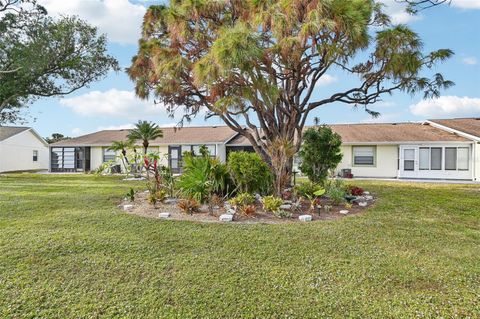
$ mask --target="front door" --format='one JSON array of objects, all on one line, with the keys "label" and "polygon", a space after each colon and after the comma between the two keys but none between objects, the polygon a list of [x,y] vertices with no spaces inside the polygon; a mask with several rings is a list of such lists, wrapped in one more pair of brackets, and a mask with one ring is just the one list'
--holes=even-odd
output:
[{"label": "front door", "polygon": [[418,177],[418,147],[406,147],[401,149],[400,164],[400,176],[406,178],[413,178]]},{"label": "front door", "polygon": [[169,149],[169,166],[173,174],[174,173],[180,173],[181,167],[181,147],[179,146],[170,146]]}]

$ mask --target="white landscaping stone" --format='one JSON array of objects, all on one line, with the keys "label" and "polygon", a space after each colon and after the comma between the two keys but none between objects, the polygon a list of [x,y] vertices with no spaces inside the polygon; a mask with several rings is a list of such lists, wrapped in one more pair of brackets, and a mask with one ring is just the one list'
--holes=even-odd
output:
[{"label": "white landscaping stone", "polygon": [[366,191],[365,192],[364,190],[363,195],[370,195],[370,192]]},{"label": "white landscaping stone", "polygon": [[365,198],[367,200],[373,200],[373,196],[369,195],[366,195]]},{"label": "white landscaping stone", "polygon": [[291,206],[293,205],[290,204],[283,204],[285,205],[281,205],[279,208],[282,210],[291,210]]},{"label": "white landscaping stone", "polygon": [[366,202],[358,202],[358,205],[361,207],[365,207],[369,204]]},{"label": "white landscaping stone", "polygon": [[260,194],[256,193],[255,195],[255,199],[258,201],[261,201],[262,197]]},{"label": "white landscaping stone", "polygon": [[229,214],[222,214],[221,216],[220,214],[219,220],[225,222],[229,222],[233,221],[233,215]]},{"label": "white landscaping stone", "polygon": [[133,209],[134,206],[130,204],[126,204],[128,205],[123,205],[123,210],[126,211],[132,209]]},{"label": "white landscaping stone", "polygon": [[164,204],[171,205],[177,204],[178,202],[179,201],[175,198],[169,198],[165,200],[164,199]]},{"label": "white landscaping stone", "polygon": [[165,213],[159,213],[159,218],[166,219],[170,217],[172,215],[168,212],[163,212]]},{"label": "white landscaping stone", "polygon": [[226,215],[233,215],[237,212],[233,209],[231,208],[226,211]]},{"label": "white landscaping stone", "polygon": [[307,222],[312,221],[312,216],[310,215],[300,215],[299,218],[300,221]]},{"label": "white landscaping stone", "polygon": [[338,213],[343,214],[345,215],[349,213],[349,211],[347,210],[339,210],[341,211]]},{"label": "white landscaping stone", "polygon": [[229,210],[233,207],[228,203],[224,203],[224,208],[227,210]]}]

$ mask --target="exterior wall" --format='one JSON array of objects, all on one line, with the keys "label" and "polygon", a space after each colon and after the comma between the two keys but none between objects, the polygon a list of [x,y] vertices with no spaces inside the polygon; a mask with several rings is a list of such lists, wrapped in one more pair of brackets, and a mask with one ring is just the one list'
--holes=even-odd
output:
[{"label": "exterior wall", "polygon": [[226,161],[226,145],[224,144],[216,144],[216,155],[219,160],[223,163],[227,162]]},{"label": "exterior wall", "polygon": [[103,162],[103,149],[102,147],[94,146],[92,148],[91,146],[90,168],[93,171],[99,168],[100,166]]},{"label": "exterior wall", "polygon": [[[474,151],[471,144],[447,143],[438,143],[436,144],[424,144],[402,145],[400,147],[400,159],[399,178],[409,178],[432,179],[441,179],[464,180],[473,180],[473,172],[474,166],[473,162],[478,159],[473,158]],[[445,147],[469,147],[469,170],[445,170]],[[433,147],[442,148],[442,162],[440,170],[419,170],[419,147]],[[414,171],[404,171],[404,149],[411,149],[415,150]]]},{"label": "exterior wall", "polygon": [[[47,170],[49,166],[49,154],[48,147],[33,133],[29,129],[0,142],[0,172],[20,171],[37,170]],[[33,151],[38,150],[38,161],[34,162],[33,159]]]},{"label": "exterior wall", "polygon": [[[375,165],[371,166],[362,166],[353,164],[353,160],[352,147],[358,145],[342,145],[341,149],[343,156],[342,160],[337,167],[336,174],[340,173],[341,169],[351,169],[354,177],[365,177],[388,178],[396,178],[398,174],[398,145],[376,145]],[[362,146],[360,143],[358,146]]]},{"label": "exterior wall", "polygon": [[476,142],[476,144],[474,144],[474,168],[475,172],[474,173],[474,177],[476,181],[480,181],[480,142]]}]

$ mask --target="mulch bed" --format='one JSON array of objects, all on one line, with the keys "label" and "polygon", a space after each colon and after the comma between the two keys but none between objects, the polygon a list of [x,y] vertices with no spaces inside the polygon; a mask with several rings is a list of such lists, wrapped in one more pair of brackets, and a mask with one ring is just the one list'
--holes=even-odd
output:
[{"label": "mulch bed", "polygon": [[[275,224],[284,223],[301,222],[298,217],[305,214],[312,215],[312,221],[330,220],[334,220],[348,216],[360,214],[375,203],[375,198],[372,200],[368,200],[368,206],[362,207],[354,202],[352,208],[345,208],[345,205],[333,206],[328,213],[323,208],[324,204],[329,204],[329,199],[322,199],[321,204],[322,208],[313,212],[310,211],[308,201],[303,201],[300,209],[292,212],[292,217],[288,218],[278,218],[271,213],[263,211],[261,203],[256,204],[257,210],[255,214],[247,216],[236,213],[234,219],[233,223],[242,223],[247,224],[260,223]],[[212,213],[209,213],[207,205],[203,205],[198,212],[191,215],[185,213],[178,208],[177,204],[172,204],[158,203],[154,206],[147,201],[148,192],[140,192],[136,194],[134,202],[124,200],[119,206],[128,205],[133,205],[133,207],[125,211],[128,213],[144,217],[160,219],[159,213],[170,213],[168,220],[183,220],[203,222],[219,222],[219,216],[226,213],[226,208],[222,207],[215,207]],[[349,210],[348,214],[341,214],[340,210]]]}]

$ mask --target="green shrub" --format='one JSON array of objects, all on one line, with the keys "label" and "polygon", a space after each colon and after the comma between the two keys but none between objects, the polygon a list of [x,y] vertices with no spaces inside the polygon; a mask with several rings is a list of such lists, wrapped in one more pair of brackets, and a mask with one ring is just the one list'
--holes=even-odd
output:
[{"label": "green shrub", "polygon": [[263,206],[265,211],[274,213],[278,211],[283,202],[284,201],[280,198],[273,196],[264,196],[262,200]]},{"label": "green shrub", "polygon": [[248,193],[240,193],[235,197],[233,198],[229,201],[231,205],[238,206],[242,206],[251,205],[255,203],[255,197],[252,195]]},{"label": "green shrub", "polygon": [[330,188],[327,193],[327,195],[330,199],[334,205],[338,205],[344,202],[346,193],[342,188],[337,188],[333,187],[335,188]]},{"label": "green shrub", "polygon": [[325,189],[319,184],[309,181],[305,181],[305,182],[297,184],[295,187],[296,194],[301,197],[308,199],[311,199],[322,195],[325,193]]},{"label": "green shrub", "polygon": [[207,154],[202,154],[202,156],[195,157],[190,153],[185,153],[184,158],[183,174],[178,180],[177,185],[182,195],[188,198],[192,198],[201,203],[205,203],[212,194],[217,194],[222,195],[227,193],[232,189],[230,179],[226,165],[220,163],[218,159],[212,158]]},{"label": "green shrub", "polygon": [[292,217],[292,213],[291,212],[279,209],[280,210],[274,211],[273,212],[273,213],[276,217],[281,218],[290,218]]},{"label": "green shrub", "polygon": [[324,125],[313,128],[310,128],[305,131],[303,135],[303,142],[299,154],[301,160],[300,171],[304,174],[312,181],[318,183],[323,183],[331,170],[335,169],[342,159],[342,154],[340,148],[342,142],[339,134],[333,132],[331,128],[325,125]]},{"label": "green shrub", "polygon": [[228,169],[235,184],[240,192],[267,194],[270,192],[273,179],[268,166],[260,157],[258,154],[249,152],[231,152],[227,162]]},{"label": "green shrub", "polygon": [[135,192],[133,188],[129,188],[131,189],[126,193],[126,198],[131,202],[133,202],[135,199]]}]

